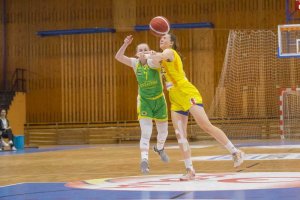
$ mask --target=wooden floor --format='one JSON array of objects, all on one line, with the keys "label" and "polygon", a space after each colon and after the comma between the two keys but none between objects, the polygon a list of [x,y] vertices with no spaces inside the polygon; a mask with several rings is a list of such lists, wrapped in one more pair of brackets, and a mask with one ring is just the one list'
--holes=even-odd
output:
[{"label": "wooden floor", "polygon": [[[81,148],[23,154],[5,155],[0,156],[0,164],[1,168],[0,181],[0,186],[25,182],[65,182],[94,179],[141,175],[139,168],[140,156],[137,142],[131,144],[109,145],[97,145],[85,146]],[[194,161],[194,167],[198,173],[231,172],[235,172],[239,171],[246,172],[300,172],[300,160],[248,160],[238,169],[233,168],[233,161]],[[169,154],[171,161],[166,164],[161,162],[159,158],[154,152],[150,151],[150,174],[169,174],[174,173],[179,174],[184,172],[184,165],[181,159],[181,155],[178,149],[167,149],[167,153]],[[228,154],[227,151],[215,142],[211,141],[191,143],[198,145],[213,145],[206,148],[192,148],[192,156],[204,156],[223,155]],[[253,148],[241,147],[247,154],[280,153],[300,153],[300,148],[271,149]],[[243,143],[244,144],[256,142],[271,142],[269,141],[244,141],[233,141],[237,144]],[[177,146],[177,143],[167,143],[167,146]],[[40,147],[40,150],[48,148],[50,146]]]}]

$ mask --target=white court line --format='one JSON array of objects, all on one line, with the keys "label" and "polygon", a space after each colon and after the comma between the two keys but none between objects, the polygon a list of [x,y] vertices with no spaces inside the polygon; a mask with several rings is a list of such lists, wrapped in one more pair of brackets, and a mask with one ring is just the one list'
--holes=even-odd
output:
[{"label": "white court line", "polygon": [[63,184],[66,182],[22,182],[20,183],[12,184],[1,186],[0,187],[1,188],[12,186],[24,184],[47,184],[51,183],[49,184],[56,183],[63,183]]},{"label": "white court line", "polygon": [[[214,145],[190,145],[190,148],[195,149],[199,149],[204,148],[211,147]],[[165,149],[179,149],[179,146],[177,145],[172,146],[174,145],[170,146],[166,146]]]},{"label": "white court line", "polygon": [[[300,153],[274,153],[272,154],[246,154],[246,156],[244,160],[296,160],[300,159]],[[232,156],[230,155],[217,155],[215,156],[202,156],[192,157],[192,160],[195,161],[223,161],[232,160]]]},{"label": "white court line", "polygon": [[272,145],[270,146],[249,146],[245,147],[241,146],[243,148],[259,148],[274,149],[287,149],[296,148],[300,148],[300,145]]}]

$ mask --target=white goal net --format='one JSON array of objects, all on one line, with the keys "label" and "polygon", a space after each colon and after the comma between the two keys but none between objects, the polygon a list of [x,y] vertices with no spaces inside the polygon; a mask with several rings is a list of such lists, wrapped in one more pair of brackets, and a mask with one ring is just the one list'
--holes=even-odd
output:
[{"label": "white goal net", "polygon": [[[279,138],[280,128],[279,124],[280,114],[278,105],[281,88],[300,87],[300,58],[278,58],[278,43],[277,32],[269,30],[245,31],[230,31],[225,58],[221,75],[210,110],[209,115],[213,123],[221,128],[229,137],[241,139],[245,138],[249,139],[266,138],[274,137]],[[290,131],[297,131],[293,127],[297,124],[299,115],[299,101],[293,97],[289,97],[287,106],[290,110],[290,119],[288,127]]]}]

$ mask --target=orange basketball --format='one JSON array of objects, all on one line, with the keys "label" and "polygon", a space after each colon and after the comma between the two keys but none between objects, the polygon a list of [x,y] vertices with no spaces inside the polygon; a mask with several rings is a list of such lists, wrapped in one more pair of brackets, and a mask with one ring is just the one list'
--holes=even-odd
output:
[{"label": "orange basketball", "polygon": [[165,17],[161,16],[156,16],[158,17],[155,17],[151,20],[149,25],[151,33],[158,37],[162,36],[166,34],[170,31],[170,25],[168,21]]}]

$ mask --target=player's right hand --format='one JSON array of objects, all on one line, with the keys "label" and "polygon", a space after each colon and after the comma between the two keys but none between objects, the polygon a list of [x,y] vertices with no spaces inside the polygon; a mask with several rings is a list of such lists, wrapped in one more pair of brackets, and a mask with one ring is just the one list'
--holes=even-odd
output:
[{"label": "player's right hand", "polygon": [[131,43],[133,39],[132,35],[127,36],[124,40],[124,44],[128,44],[127,45],[131,44]]}]

